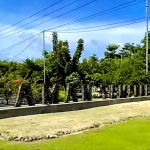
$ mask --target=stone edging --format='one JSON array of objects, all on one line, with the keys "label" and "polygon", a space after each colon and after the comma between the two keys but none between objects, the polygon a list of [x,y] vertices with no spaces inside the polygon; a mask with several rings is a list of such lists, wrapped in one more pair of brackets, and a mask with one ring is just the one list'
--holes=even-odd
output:
[{"label": "stone edging", "polygon": [[86,131],[92,129],[100,128],[104,127],[104,125],[116,124],[117,123],[128,121],[131,119],[141,117],[148,117],[148,115],[139,115],[135,116],[128,116],[128,117],[116,120],[114,120],[102,123],[94,123],[89,126],[78,129],[77,129],[70,131],[59,131],[56,133],[52,135],[48,135],[50,134],[44,136],[30,137],[19,137],[10,135],[10,133],[8,132],[4,132],[0,133],[0,138],[4,140],[10,141],[14,141],[19,142],[19,141],[26,142],[31,142],[39,140],[50,139],[54,139],[62,136],[69,135],[74,133],[78,133],[84,131]]}]

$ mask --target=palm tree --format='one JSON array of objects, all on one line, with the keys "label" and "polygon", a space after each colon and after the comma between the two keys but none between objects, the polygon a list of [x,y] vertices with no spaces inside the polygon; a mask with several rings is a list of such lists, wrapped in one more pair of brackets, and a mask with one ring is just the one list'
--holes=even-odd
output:
[{"label": "palm tree", "polygon": [[42,71],[42,67],[35,63],[34,60],[27,58],[23,63],[20,69],[22,70],[20,70],[22,75],[23,75],[23,77],[25,80],[30,78],[31,79],[32,79],[32,75],[34,71],[38,71],[38,72]]}]

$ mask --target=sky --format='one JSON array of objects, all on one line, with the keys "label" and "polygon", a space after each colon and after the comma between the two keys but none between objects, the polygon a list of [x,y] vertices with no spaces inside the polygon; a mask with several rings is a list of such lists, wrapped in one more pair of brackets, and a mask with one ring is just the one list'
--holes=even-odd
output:
[{"label": "sky", "polygon": [[[109,24],[121,22],[128,21],[145,17],[145,1],[137,0],[127,5],[121,7],[128,6],[128,7],[115,11],[108,12],[87,20],[83,20],[67,26],[58,27],[58,26],[75,21],[93,14],[101,12],[117,6],[132,1],[130,0],[98,0],[94,1],[90,4],[69,13],[62,15],[67,12],[77,8],[83,5],[92,1],[93,0],[79,0],[65,8],[58,11],[56,10],[76,0],[64,0],[34,16],[17,24],[16,23],[32,15],[56,2],[61,0],[55,0],[51,1],[47,0],[0,0],[0,59],[10,61],[14,60],[18,61],[22,61],[27,58],[42,58],[43,44],[42,35],[32,44],[31,44],[36,37],[37,33],[38,34],[44,30],[51,29],[51,31],[45,33],[45,43],[46,50],[51,51],[52,49],[52,31],[57,31],[58,33],[59,40],[68,40],[72,56],[76,48],[78,39],[83,38],[85,43],[82,58],[88,57],[95,54],[100,58],[104,58],[104,53],[108,44],[114,44],[112,43],[121,44],[120,48],[126,43],[132,43],[139,44],[143,38],[146,30],[146,23],[145,21],[130,25],[124,26],[122,25],[130,23],[115,24],[110,26]],[[12,46],[33,36],[32,38],[21,44],[11,49],[5,49]],[[51,14],[43,18],[28,24],[27,23],[42,17],[47,14]],[[38,24],[48,20],[51,20],[47,22],[32,28],[31,27]],[[65,33],[61,30],[67,30],[67,32],[75,32],[73,33]],[[78,29],[82,28],[79,33],[79,30],[73,31],[70,29]],[[114,26],[120,26],[120,27],[108,29]],[[100,26],[96,28],[87,28],[89,27],[93,27]],[[96,30],[94,31],[88,32],[91,30]],[[20,31],[24,32],[16,33]],[[131,4],[135,5],[129,6]],[[24,48],[29,47],[26,49]]]}]

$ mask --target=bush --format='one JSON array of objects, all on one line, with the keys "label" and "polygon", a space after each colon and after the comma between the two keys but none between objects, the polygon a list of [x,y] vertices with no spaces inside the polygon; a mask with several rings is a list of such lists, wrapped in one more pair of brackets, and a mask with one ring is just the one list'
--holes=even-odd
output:
[{"label": "bush", "polygon": [[65,101],[66,95],[65,91],[59,91],[59,102],[64,102]]},{"label": "bush", "polygon": [[0,88],[0,94],[4,94],[4,88]]}]

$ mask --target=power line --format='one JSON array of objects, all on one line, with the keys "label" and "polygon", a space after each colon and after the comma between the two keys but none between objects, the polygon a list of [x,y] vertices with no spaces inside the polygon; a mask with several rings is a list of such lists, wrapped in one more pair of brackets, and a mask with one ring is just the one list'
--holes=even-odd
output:
[{"label": "power line", "polygon": [[38,24],[28,28],[24,30],[19,31],[15,33],[5,36],[0,38],[1,39],[14,35],[18,33],[20,33],[27,30],[27,29],[31,29],[32,28],[40,25],[55,19],[70,13],[71,12],[72,12],[88,5],[89,5],[94,2],[98,0],[93,0],[89,2],[74,9],[62,14],[52,18],[53,19],[50,19],[46,21],[42,22]]},{"label": "power line", "polygon": [[77,1],[81,1],[80,0],[76,0],[64,6],[59,8],[60,9],[56,9],[56,10],[49,13],[41,17],[34,20],[23,25],[11,30],[0,35],[1,38],[1,36],[16,30],[21,28],[27,25],[39,20],[45,18],[43,17],[49,16],[49,15],[54,13],[58,11],[71,5],[77,2]]},{"label": "power line", "polygon": [[[143,0],[139,2],[130,5],[122,7],[121,8],[115,9],[116,8],[127,4],[127,3],[125,3],[121,5],[119,5],[115,7],[103,11],[101,12],[99,12],[95,14],[62,25],[56,26],[56,27],[45,30],[46,32],[57,28],[64,27],[64,26],[72,25],[72,24],[78,23],[86,20],[88,20],[95,17],[101,16],[115,11],[123,9],[123,8],[126,8],[145,1],[145,0]],[[111,10],[111,9],[115,9],[115,10],[109,11],[109,10]],[[130,3],[134,1],[130,1]],[[103,12],[106,12],[106,13],[103,13]],[[107,12],[108,10],[109,12]],[[129,2],[128,2],[129,3]],[[102,14],[101,14],[102,13]]]},{"label": "power line", "polygon": [[10,49],[11,49],[27,41],[40,34],[42,32],[39,33],[28,38],[22,41],[11,46],[7,48],[0,50],[0,52]]},{"label": "power line", "polygon": [[[118,7],[120,7],[134,2],[137,0],[133,0],[126,3],[124,3],[115,7],[113,7],[109,9],[102,11],[86,17],[76,20],[72,22],[61,25],[58,26],[50,29],[44,31],[46,31],[51,30],[56,28],[65,26],[76,23],[76,22],[80,22],[85,20],[86,18],[86,20],[96,17],[101,13],[106,12],[108,13],[105,13],[100,15],[104,15],[106,14],[111,12],[108,12],[107,11],[114,9]],[[19,31],[15,33],[5,36],[0,38],[1,39],[14,35],[18,33],[20,33],[27,30],[27,29],[31,29],[32,28],[40,25],[47,22],[62,16],[67,14],[78,9],[82,7],[86,7],[85,6],[90,4],[95,1],[97,1],[95,0],[93,1],[92,1],[81,6],[76,8],[77,9],[74,9],[58,16],[43,22],[33,26],[24,30]],[[119,10],[120,10],[120,9],[128,7],[144,1],[146,0],[142,0],[142,1],[126,6],[119,9],[116,10]],[[114,12],[115,11],[116,11],[115,9]],[[112,11],[113,12],[112,10],[111,13]]]},{"label": "power line", "polygon": [[[108,28],[99,29],[88,31],[79,31],[82,32],[91,32],[96,31],[109,29],[116,28],[129,25],[141,22],[146,21],[144,20],[140,21],[138,21],[136,22],[123,25],[119,26],[116,26]],[[40,36],[41,36],[42,33],[41,33],[38,35],[39,36],[35,38],[37,39],[35,39],[24,49],[18,54],[14,57],[14,59],[24,51],[34,43],[38,38]],[[59,32],[62,33],[80,33],[78,32]]]},{"label": "power line", "polygon": [[[93,17],[95,14],[94,14],[74,21],[68,23],[58,26],[55,27],[50,29],[45,30],[44,32],[49,31],[53,29],[55,29],[61,27],[66,26],[77,23],[77,22],[84,21],[84,19],[90,19],[91,16]],[[127,3],[125,3],[114,7],[103,11],[98,13],[95,13],[98,14],[103,13],[100,15],[104,15],[111,12],[115,11],[115,10],[107,12],[108,10],[114,9],[123,5],[127,4],[130,2]],[[3,51],[13,48],[18,45],[23,43],[29,39],[37,35],[37,34],[31,37],[16,44],[4,49],[0,50],[0,52]],[[134,3],[134,4],[127,6],[128,7],[136,4],[138,3]],[[123,8],[126,8],[124,7],[121,8],[116,10],[118,10],[119,10]],[[134,1],[130,1],[131,4],[131,2],[132,2]],[[142,2],[144,1],[139,1]],[[107,13],[105,13],[102,12],[105,12]],[[135,1],[137,0],[133,0]]]},{"label": "power line", "polygon": [[1,30],[0,31],[1,32],[9,28],[13,27],[13,26],[18,24],[36,15],[44,11],[57,4],[65,0],[60,0],[56,2],[41,10],[33,14],[28,17],[13,24]]},{"label": "power line", "polygon": [[[69,32],[57,32],[60,33],[76,33],[87,32],[91,32],[103,30],[116,28],[125,26],[134,24],[145,21],[145,18],[144,20],[138,21],[131,23],[126,24],[118,26],[116,26],[105,28],[98,29],[92,30],[85,30],[81,31]],[[85,29],[86,29],[86,28],[85,27]]]},{"label": "power line", "polygon": [[65,30],[57,30],[54,32],[59,32],[60,33],[65,31],[69,31],[76,30],[74,31],[79,30],[85,29],[96,28],[106,26],[115,25],[116,24],[120,24],[128,22],[134,22],[132,21],[142,20],[146,18],[144,17],[142,18],[141,18],[130,20],[119,22],[108,24],[101,25],[95,26],[86,27],[82,28],[78,28]]},{"label": "power line", "polygon": [[[85,28],[72,29],[68,30],[57,30],[58,33],[76,33],[74,32],[62,32],[64,31],[79,30],[84,29],[95,28],[105,26],[113,25],[121,23],[130,22],[138,20],[142,20],[140,21],[139,21],[131,23],[132,24],[133,24],[144,21],[144,17],[142,18],[132,20],[119,22],[115,23],[102,25],[98,26],[94,26]],[[27,39],[16,44],[4,49],[0,50],[0,52],[10,49],[11,49],[25,42],[38,35],[39,35],[39,33]],[[116,28],[116,25],[115,27],[104,28],[95,30],[94,31],[104,30],[109,29]],[[93,30],[92,30],[88,32],[93,32]],[[117,27],[121,27],[122,26],[117,26]],[[80,32],[85,32],[86,31],[82,31]],[[79,33],[79,32],[75,32],[78,33]],[[125,26],[124,24],[123,26]]]},{"label": "power line", "polygon": [[38,35],[26,48],[25,48],[18,54],[14,57],[14,59],[27,49],[29,47],[40,37],[42,33],[41,33],[39,34]]}]

